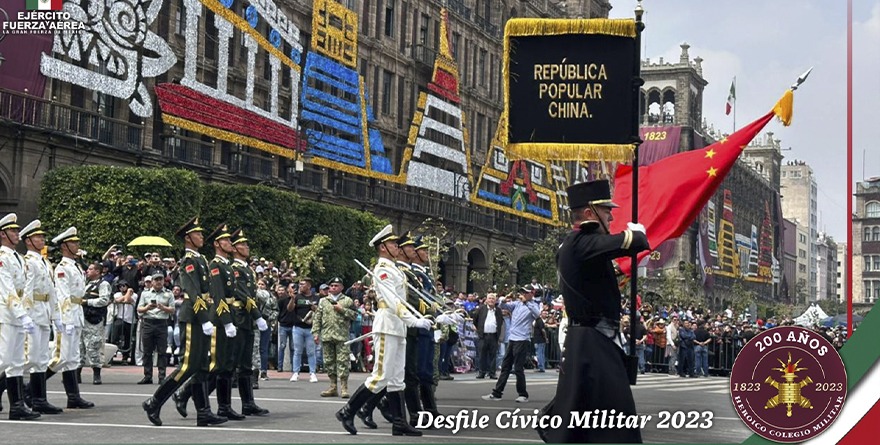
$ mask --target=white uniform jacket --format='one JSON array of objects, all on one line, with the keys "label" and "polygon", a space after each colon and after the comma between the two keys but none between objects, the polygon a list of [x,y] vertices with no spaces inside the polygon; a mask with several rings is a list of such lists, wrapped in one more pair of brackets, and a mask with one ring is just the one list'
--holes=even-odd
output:
[{"label": "white uniform jacket", "polygon": [[85,292],[85,279],[82,271],[78,264],[71,258],[64,257],[55,268],[55,278],[58,307],[63,325],[73,325],[77,327],[82,327],[84,323],[84,319],[82,307],[82,298]]},{"label": "white uniform jacket", "polygon": [[380,257],[373,271],[374,287],[378,301],[378,308],[375,313],[372,330],[376,333],[382,333],[406,338],[406,328],[413,326],[418,319],[409,311],[403,303],[406,299],[406,275],[396,267],[394,262]]},{"label": "white uniform jacket", "polygon": [[21,326],[20,317],[27,314],[26,308],[22,299],[26,280],[25,275],[25,266],[24,259],[12,249],[6,246],[0,246],[0,323]]},{"label": "white uniform jacket", "polygon": [[53,270],[50,262],[39,253],[34,251],[28,251],[25,257],[26,267],[26,280],[24,296],[25,305],[29,307],[29,314],[36,325],[46,327],[51,326],[53,320],[61,318],[58,312],[58,305],[53,278]]}]

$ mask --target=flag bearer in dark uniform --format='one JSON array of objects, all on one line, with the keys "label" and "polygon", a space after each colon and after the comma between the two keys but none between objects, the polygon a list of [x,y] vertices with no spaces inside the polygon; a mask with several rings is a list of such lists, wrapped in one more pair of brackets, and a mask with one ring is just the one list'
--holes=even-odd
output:
[{"label": "flag bearer in dark uniform", "polygon": [[[636,410],[625,367],[623,345],[619,328],[620,294],[612,260],[650,248],[642,224],[628,223],[628,229],[621,233],[611,235],[608,228],[612,218],[611,211],[616,205],[611,200],[609,182],[603,180],[576,184],[567,189],[574,227],[564,240],[557,254],[557,265],[560,277],[560,285],[569,319],[563,362],[555,398],[545,409],[544,414],[562,416],[562,425],[569,425],[571,412],[581,413],[596,410],[615,410],[626,415],[636,415]],[[550,443],[641,443],[640,429],[611,429],[561,428],[557,430],[538,430],[543,441]]]},{"label": "flag bearer in dark uniform", "polygon": [[269,411],[256,405],[254,397],[253,384],[256,379],[254,372],[252,358],[254,343],[254,325],[261,331],[268,330],[268,325],[256,304],[256,278],[255,273],[248,265],[247,261],[250,255],[248,240],[245,236],[243,229],[239,229],[232,233],[233,256],[235,260],[232,266],[235,279],[235,300],[232,305],[232,316],[238,332],[233,342],[234,362],[238,376],[238,388],[242,404],[242,415],[268,416]]},{"label": "flag bearer in dark uniform", "polygon": [[210,320],[210,313],[213,302],[209,291],[208,266],[206,259],[197,252],[204,244],[203,228],[199,226],[198,218],[193,218],[177,231],[176,235],[184,240],[186,251],[184,258],[180,265],[179,283],[184,297],[179,314],[182,355],[178,366],[160,386],[152,397],[141,404],[152,423],[161,427],[162,422],[159,416],[162,405],[189,379],[193,380],[192,392],[197,411],[197,426],[213,425],[227,422],[226,418],[214,415],[210,409],[206,379],[208,374],[208,358],[214,326]]}]

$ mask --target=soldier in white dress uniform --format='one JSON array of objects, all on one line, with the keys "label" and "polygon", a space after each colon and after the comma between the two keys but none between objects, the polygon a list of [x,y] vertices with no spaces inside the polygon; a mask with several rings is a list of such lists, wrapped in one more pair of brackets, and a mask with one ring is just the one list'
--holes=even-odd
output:
[{"label": "soldier in white dress uniform", "polygon": [[76,259],[79,249],[79,239],[76,227],[70,227],[52,240],[57,246],[63,258],[55,268],[56,293],[61,320],[63,327],[60,338],[60,345],[56,342],[56,357],[50,365],[51,370],[61,372],[64,386],[68,399],[67,408],[91,408],[95,405],[81,398],[76,374],[81,362],[80,344],[84,320],[82,305],[85,292],[85,281],[84,274]]},{"label": "soldier in white dress uniform", "polygon": [[24,403],[24,389],[23,376],[25,365],[25,340],[28,332],[33,332],[35,325],[29,314],[23,298],[26,279],[24,259],[14,249],[19,240],[19,231],[20,227],[17,223],[17,217],[13,212],[0,219],[0,377],[8,389],[10,405],[9,420],[32,420],[40,417],[39,413],[32,412]]},{"label": "soldier in white dress uniform", "polygon": [[45,414],[57,414],[63,412],[61,408],[51,405],[47,400],[46,386],[48,367],[51,358],[49,350],[50,332],[54,324],[56,335],[63,330],[57,306],[57,299],[54,285],[52,264],[40,254],[46,243],[46,233],[42,230],[40,220],[34,220],[21,230],[20,235],[28,250],[25,256],[26,270],[26,282],[24,294],[24,300],[29,308],[29,314],[36,325],[34,332],[28,336],[28,345],[26,369],[30,370],[30,384],[25,396],[30,394],[33,411]]},{"label": "soldier in white dress uniform", "polygon": [[406,328],[411,327],[428,329],[432,328],[432,321],[422,318],[418,318],[403,304],[406,299],[406,277],[396,266],[394,260],[399,248],[397,243],[398,237],[393,234],[391,225],[387,225],[370,241],[370,245],[376,249],[379,259],[373,271],[373,283],[377,294],[378,304],[373,323],[374,347],[377,359],[371,375],[367,379],[354,393],[348,403],[335,416],[350,434],[358,433],[352,421],[359,409],[372,398],[386,389],[392,418],[392,435],[422,436],[422,432],[411,427],[404,416],[404,370],[406,346]]}]

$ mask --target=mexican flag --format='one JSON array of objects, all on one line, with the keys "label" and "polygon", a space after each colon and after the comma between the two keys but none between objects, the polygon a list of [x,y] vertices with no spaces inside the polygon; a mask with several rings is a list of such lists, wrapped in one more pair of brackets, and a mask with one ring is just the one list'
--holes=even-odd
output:
[{"label": "mexican flag", "polygon": [[725,114],[728,115],[730,114],[733,107],[736,99],[735,92],[735,77],[731,84],[729,93],[726,104],[726,109]]},{"label": "mexican flag", "polygon": [[26,0],[26,6],[27,10],[45,10],[58,11],[62,10],[63,0]]}]

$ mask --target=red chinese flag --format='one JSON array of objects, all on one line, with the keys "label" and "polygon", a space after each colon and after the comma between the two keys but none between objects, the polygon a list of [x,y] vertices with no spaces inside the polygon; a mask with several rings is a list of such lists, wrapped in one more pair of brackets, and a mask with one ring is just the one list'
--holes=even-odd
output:
[{"label": "red chinese flag", "polygon": [[[655,247],[667,240],[677,238],[695,221],[701,210],[713,195],[733,166],[736,160],[747,145],[774,115],[772,111],[731,135],[703,149],[676,154],[639,169],[639,222],[645,226],[650,246]],[[619,233],[626,229],[626,224],[632,220],[632,166],[622,165],[617,168],[614,183],[614,202],[621,206],[614,211],[614,217],[610,229],[611,233]],[[617,259],[622,271],[629,276],[630,270],[630,257]],[[651,252],[645,251],[639,254],[639,260]]]}]

